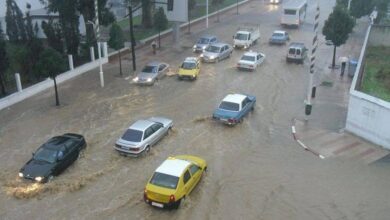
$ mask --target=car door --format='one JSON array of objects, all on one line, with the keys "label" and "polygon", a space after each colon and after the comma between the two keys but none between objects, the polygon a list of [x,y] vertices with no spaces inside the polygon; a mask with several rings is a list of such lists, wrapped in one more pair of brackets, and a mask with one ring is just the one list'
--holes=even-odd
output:
[{"label": "car door", "polygon": [[148,145],[153,145],[155,142],[156,137],[152,134],[154,134],[154,130],[153,130],[152,126],[149,126],[145,131],[144,138],[143,140],[145,144],[145,146]]},{"label": "car door", "polygon": [[224,46],[225,50],[225,58],[228,58],[230,54],[229,46],[227,45]]},{"label": "car door", "polygon": [[165,71],[167,67],[165,64],[160,64],[158,70],[158,78],[163,78],[161,77],[165,76]]},{"label": "car door", "polygon": [[163,125],[160,123],[156,123],[152,125],[153,132],[154,130],[153,136],[155,136],[155,140],[154,144],[155,143],[163,136],[165,131]]},{"label": "car door", "polygon": [[247,114],[249,107],[249,102],[250,102],[248,98],[246,97],[242,102],[242,109],[241,113],[242,111],[242,116],[245,116]]},{"label": "car door", "polygon": [[198,183],[201,178],[202,174],[202,169],[198,166],[194,164],[192,164],[189,169],[191,174],[191,176],[193,180],[192,180],[193,182],[191,190],[192,191]]},{"label": "car door", "polygon": [[183,182],[185,194],[188,195],[190,193],[193,188],[194,183],[189,170],[187,168],[183,176]]},{"label": "car door", "polygon": [[57,164],[55,172],[55,175],[57,175],[64,171],[71,163],[70,152],[65,146],[66,145],[62,145],[57,153]]}]

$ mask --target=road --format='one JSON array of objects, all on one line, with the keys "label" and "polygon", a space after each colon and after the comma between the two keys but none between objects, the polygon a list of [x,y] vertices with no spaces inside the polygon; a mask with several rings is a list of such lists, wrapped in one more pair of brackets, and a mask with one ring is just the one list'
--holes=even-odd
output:
[{"label": "road", "polygon": [[[206,31],[203,23],[192,26],[192,35],[182,35],[181,49],[171,49],[166,38],[166,46],[155,58],[147,48],[137,52],[140,67],[147,61],[158,57],[176,69],[184,57],[193,55],[190,48],[198,37],[206,33],[215,34],[224,41],[229,42],[239,24],[260,22],[262,38],[253,48],[266,54],[266,60],[256,72],[240,72],[235,69],[235,64],[244,51],[234,51],[231,58],[215,64],[203,64],[201,74],[196,82],[179,81],[174,77],[167,77],[159,81],[152,87],[141,87],[131,84],[131,80],[118,77],[118,63],[111,63],[104,66],[107,87],[100,88],[97,71],[93,71],[61,85],[59,90],[62,107],[54,107],[53,91],[47,91],[0,112],[0,164],[2,168],[0,174],[0,219],[238,219],[295,219],[299,220],[358,219],[388,219],[390,170],[385,164],[368,165],[334,159],[322,160],[301,149],[291,137],[291,119],[303,114],[308,70],[308,65],[285,64],[286,46],[268,46],[267,40],[273,30],[280,29],[279,22],[280,7],[267,5],[262,1],[254,0],[240,8],[238,17],[233,11],[221,16],[219,24],[210,19],[210,28]],[[208,161],[208,172],[178,211],[169,211],[152,208],[143,202],[143,189],[150,176],[159,164],[169,155],[191,154],[200,156]],[[83,157],[52,182],[45,185],[23,183],[17,179],[17,172],[40,144],[52,136],[67,132],[82,133],[87,138],[88,146]],[[166,116],[174,120],[174,130],[153,148],[149,155],[138,159],[122,157],[113,150],[114,142],[133,121],[157,115]],[[210,121],[211,113],[221,99],[229,92],[243,92],[257,96],[257,107],[239,126],[229,127]],[[305,24],[300,29],[288,29],[292,39],[310,44],[312,36],[314,1],[309,1],[308,16]],[[319,73],[324,73],[334,51],[322,43],[319,49],[318,61]],[[322,25],[335,1],[320,0]],[[326,125],[336,130],[341,129],[338,123]],[[130,62],[124,61],[125,72],[130,69]]]}]

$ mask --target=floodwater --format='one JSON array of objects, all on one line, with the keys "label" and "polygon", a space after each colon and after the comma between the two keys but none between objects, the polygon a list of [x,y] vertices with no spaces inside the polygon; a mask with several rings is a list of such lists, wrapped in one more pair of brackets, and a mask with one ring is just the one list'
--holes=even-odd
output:
[{"label": "floodwater", "polygon": [[[252,48],[266,54],[266,61],[254,72],[238,72],[234,66],[243,52],[235,51],[231,58],[215,64],[203,64],[201,74],[195,82],[179,81],[174,77],[166,77],[151,87],[139,87],[118,76],[118,63],[104,65],[106,87],[100,88],[96,70],[60,85],[61,108],[54,107],[53,91],[48,91],[0,112],[0,166],[0,219],[213,219],[295,219],[299,220],[344,219],[386,220],[390,214],[389,207],[390,192],[387,187],[390,180],[388,165],[381,163],[369,165],[334,159],[321,160],[298,147],[291,136],[291,119],[303,113],[303,104],[306,88],[308,65],[285,64],[286,46],[268,46],[267,40],[273,30],[278,29],[280,8],[267,5],[260,1],[255,0],[240,8],[240,15],[229,12],[221,17],[221,23],[215,23],[211,18],[209,31],[228,43],[239,24],[256,21],[261,23],[262,40]],[[170,211],[153,208],[143,202],[143,188],[156,167],[170,155],[191,154],[207,159],[208,165],[207,173],[179,210]],[[87,139],[88,145],[83,157],[52,182],[44,185],[27,183],[16,178],[18,171],[40,144],[52,136],[68,132],[82,133]],[[174,120],[173,131],[152,148],[149,155],[139,158],[129,158],[118,155],[113,149],[114,142],[130,124],[139,119],[157,115],[168,117]],[[213,110],[226,93],[241,92],[255,95],[258,99],[255,111],[247,116],[242,123],[232,128],[209,120]],[[203,23],[192,27],[193,35],[182,35],[182,50],[163,47],[161,59],[170,64],[173,72],[177,68],[184,57],[192,55],[190,48],[197,37],[205,33]],[[292,38],[310,44],[314,1],[309,1],[309,12],[306,23],[299,29],[288,30]],[[333,51],[321,44],[318,65],[324,72]],[[139,51],[138,68],[154,57],[147,48]],[[322,21],[326,18],[335,2],[322,0],[320,5]],[[124,73],[130,69],[130,62],[124,61]],[[339,123],[333,123],[334,130],[339,129]],[[330,118],[327,127],[333,127]],[[169,39],[163,39],[165,43],[169,44]]]}]

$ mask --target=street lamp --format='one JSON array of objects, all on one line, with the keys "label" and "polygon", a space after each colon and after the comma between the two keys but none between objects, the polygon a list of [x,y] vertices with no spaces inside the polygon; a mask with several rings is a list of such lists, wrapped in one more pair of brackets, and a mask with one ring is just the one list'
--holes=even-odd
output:
[{"label": "street lamp", "polygon": [[[99,41],[98,43],[98,36],[99,36],[97,32],[94,32],[97,43],[98,51],[98,55],[99,69],[100,71],[99,72],[101,87],[104,87],[104,78],[102,66],[101,57],[101,45]],[[91,24],[92,25],[94,30],[96,30],[96,24],[93,22],[89,20],[88,19],[87,24]]]}]

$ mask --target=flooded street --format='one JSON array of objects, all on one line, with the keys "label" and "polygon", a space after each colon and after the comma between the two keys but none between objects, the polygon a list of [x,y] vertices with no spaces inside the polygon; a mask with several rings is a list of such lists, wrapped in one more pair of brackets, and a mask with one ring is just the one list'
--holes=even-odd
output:
[{"label": "flooded street", "polygon": [[[150,87],[137,86],[118,76],[118,63],[111,63],[104,66],[106,87],[100,88],[97,69],[58,86],[62,107],[55,108],[53,90],[46,91],[0,112],[0,219],[265,219],[327,220],[331,219],[370,220],[388,220],[390,215],[389,164],[379,163],[369,165],[334,159],[321,160],[298,147],[291,134],[291,119],[304,114],[304,101],[307,85],[308,65],[286,64],[285,58],[287,46],[268,46],[268,39],[273,31],[279,29],[280,7],[267,5],[258,0],[254,0],[240,7],[240,16],[231,11],[221,16],[221,22],[217,23],[210,19],[210,29],[205,32],[203,23],[194,25],[192,35],[182,35],[181,50],[164,47],[160,56],[154,58],[148,47],[141,49],[137,65],[139,70],[147,61],[159,58],[170,64],[173,71],[177,69],[184,57],[193,55],[191,48],[196,39],[204,33],[214,34],[227,43],[231,43],[233,35],[240,24],[257,22],[261,24],[261,41],[252,48],[267,55],[264,63],[254,72],[240,72],[234,67],[244,51],[234,50],[232,57],[215,64],[203,63],[197,81],[180,81],[174,77],[166,77]],[[178,210],[162,210],[151,207],[143,202],[143,189],[154,170],[170,155],[191,154],[204,158],[208,163],[208,172]],[[25,183],[17,178],[18,171],[40,145],[51,137],[68,132],[84,134],[88,144],[83,156],[61,175],[46,185]],[[163,116],[173,119],[174,127],[170,134],[152,148],[149,155],[139,158],[122,157],[112,147],[126,128],[137,120],[152,116]],[[244,119],[243,123],[233,127],[224,126],[211,120],[211,114],[222,98],[228,93],[254,94],[257,99],[255,110]],[[315,1],[309,0],[308,14],[304,25],[298,29],[287,29],[293,41],[300,41],[310,46],[312,34]],[[325,45],[321,36],[317,65],[321,74],[325,74],[333,52],[332,48]],[[321,28],[335,1],[320,0]],[[358,43],[358,52],[363,40],[365,29],[361,28],[350,36]],[[336,130],[340,129],[340,123],[328,123],[326,127]],[[128,72],[130,65],[128,56],[124,64],[124,72]],[[318,122],[327,120],[312,119]]]}]

